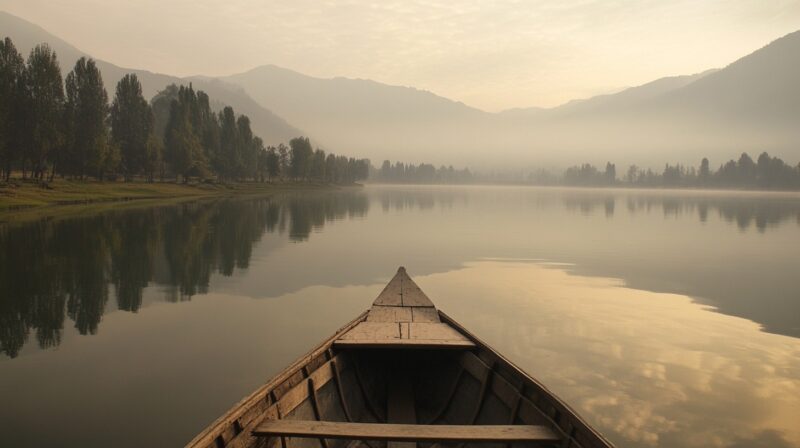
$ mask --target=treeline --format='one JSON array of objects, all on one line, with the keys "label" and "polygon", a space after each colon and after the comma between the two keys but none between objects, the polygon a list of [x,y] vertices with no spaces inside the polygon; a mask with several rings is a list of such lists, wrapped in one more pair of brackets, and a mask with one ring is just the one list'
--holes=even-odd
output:
[{"label": "treeline", "polygon": [[319,149],[314,150],[308,138],[300,137],[290,140],[289,146],[265,147],[262,139],[253,133],[249,117],[237,114],[230,106],[217,113],[212,109],[209,95],[190,86],[169,86],[154,97],[151,105],[143,98],[142,87],[135,73],[126,75],[117,84],[114,97],[110,104],[100,71],[92,59],[81,58],[63,81],[57,56],[46,44],[36,45],[25,62],[9,37],[0,44],[0,174],[7,181],[16,170],[24,177],[44,181],[58,176],[82,179],[90,177],[100,180],[145,178],[149,181],[171,179],[187,181],[191,178],[227,181],[288,179],[337,183],[352,183],[368,177],[369,161],[328,154]]},{"label": "treeline", "polygon": [[449,167],[441,166],[438,168],[431,164],[422,163],[418,165],[401,163],[399,161],[393,164],[389,160],[385,160],[379,169],[373,169],[369,179],[376,182],[395,183],[414,183],[437,184],[451,184],[470,183],[474,181],[473,176],[468,167],[457,171],[451,164]]},{"label": "treeline", "polygon": [[783,160],[763,152],[755,161],[746,153],[742,153],[738,160],[731,160],[719,166],[718,170],[711,170],[709,159],[703,158],[697,167],[678,164],[673,165],[667,164],[661,172],[632,165],[619,177],[615,164],[608,162],[603,170],[589,164],[584,164],[567,168],[561,180],[545,172],[532,173],[529,177],[529,183],[550,185],[560,183],[573,186],[622,186],[716,188],[738,188],[776,190],[793,190],[800,189],[800,164],[793,166],[786,164]]}]

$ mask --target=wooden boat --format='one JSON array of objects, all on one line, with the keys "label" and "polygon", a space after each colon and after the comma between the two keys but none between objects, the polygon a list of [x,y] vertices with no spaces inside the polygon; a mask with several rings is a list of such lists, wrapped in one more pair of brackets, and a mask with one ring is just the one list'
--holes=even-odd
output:
[{"label": "wooden boat", "polygon": [[470,333],[443,312],[439,311],[401,267],[370,308],[239,403],[198,435],[186,446],[194,448],[262,447],[271,448],[416,448],[437,448],[441,445],[542,446],[595,448],[613,446],[565,404],[539,383]]}]

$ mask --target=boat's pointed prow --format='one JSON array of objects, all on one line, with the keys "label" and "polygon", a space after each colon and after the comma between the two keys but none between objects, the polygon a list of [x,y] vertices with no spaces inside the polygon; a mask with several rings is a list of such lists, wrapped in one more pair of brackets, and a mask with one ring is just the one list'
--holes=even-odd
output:
[{"label": "boat's pointed prow", "polygon": [[365,320],[336,340],[334,344],[338,346],[361,347],[375,346],[405,348],[423,347],[436,348],[467,348],[474,347],[474,343],[450,325],[442,322],[433,303],[408,275],[404,267],[400,266],[394,276],[375,300]]}]

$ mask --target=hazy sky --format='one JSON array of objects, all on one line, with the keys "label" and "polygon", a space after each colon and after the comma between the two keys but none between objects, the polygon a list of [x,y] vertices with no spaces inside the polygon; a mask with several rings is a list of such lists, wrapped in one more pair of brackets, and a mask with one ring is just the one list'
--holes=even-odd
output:
[{"label": "hazy sky", "polygon": [[400,0],[370,1],[261,0],[0,0],[0,8],[36,23],[96,57],[121,65],[177,75],[227,75],[265,64],[274,64],[314,76],[367,78],[391,84],[414,86],[490,111],[514,107],[553,106],[574,99],[613,91],[668,75],[689,74],[725,65],[785,34],[800,29],[800,0],[564,0],[556,1]]}]

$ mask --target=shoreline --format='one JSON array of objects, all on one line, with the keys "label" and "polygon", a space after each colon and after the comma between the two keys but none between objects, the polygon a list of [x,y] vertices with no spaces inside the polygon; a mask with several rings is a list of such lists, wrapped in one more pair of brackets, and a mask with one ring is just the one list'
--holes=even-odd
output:
[{"label": "shoreline", "polygon": [[253,197],[293,191],[322,191],[354,187],[359,185],[341,185],[306,182],[278,182],[274,183],[240,182],[225,184],[215,184],[197,183],[185,184],[165,182],[106,182],[62,180],[58,179],[44,187],[37,182],[14,180],[10,183],[0,183],[0,223],[47,216],[77,214],[90,210],[124,208],[129,206],[151,205],[180,202],[199,199],[233,197]]}]

